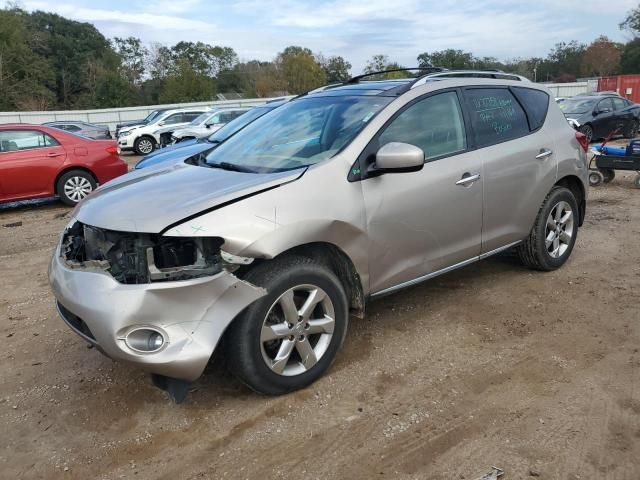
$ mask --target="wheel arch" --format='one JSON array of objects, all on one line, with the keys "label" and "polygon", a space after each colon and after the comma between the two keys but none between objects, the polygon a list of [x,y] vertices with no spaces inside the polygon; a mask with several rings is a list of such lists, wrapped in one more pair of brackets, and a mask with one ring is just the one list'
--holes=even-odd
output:
[{"label": "wheel arch", "polygon": [[94,180],[99,185],[99,180],[93,171],[84,166],[77,166],[71,165],[67,166],[57,174],[54,180],[53,185],[53,190],[55,194],[59,194],[57,190],[57,186],[59,181],[62,176],[71,171],[76,170],[83,171],[89,174]]},{"label": "wheel arch", "polygon": [[561,186],[569,189],[573,193],[579,208],[579,221],[578,225],[582,227],[586,212],[586,190],[582,181],[576,175],[567,175],[556,182],[554,186]]},{"label": "wheel arch", "polygon": [[[313,260],[327,267],[336,275],[343,285],[345,289],[349,303],[350,314],[363,319],[365,310],[365,297],[361,279],[351,258],[339,247],[333,243],[325,242],[312,242],[293,247],[280,253],[272,259],[257,259],[258,262],[270,262],[291,255],[302,256]],[[243,268],[249,270],[251,266]]]}]

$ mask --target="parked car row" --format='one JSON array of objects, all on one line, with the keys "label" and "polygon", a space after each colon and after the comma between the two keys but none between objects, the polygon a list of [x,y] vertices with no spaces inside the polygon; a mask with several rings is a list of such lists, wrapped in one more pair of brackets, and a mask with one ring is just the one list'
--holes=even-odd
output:
[{"label": "parked car row", "polygon": [[172,109],[160,112],[150,120],[143,124],[123,127],[119,129],[118,137],[118,144],[123,151],[133,151],[139,155],[146,155],[152,152],[155,148],[188,139],[201,138],[209,135],[231,120],[246,112],[249,108],[201,108]]},{"label": "parked car row", "polygon": [[[49,278],[61,317],[78,335],[109,357],[148,369],[156,382],[177,400],[183,399],[191,382],[200,376],[215,350],[223,348],[226,362],[242,382],[260,393],[279,394],[308,386],[330,368],[346,337],[350,314],[364,316],[366,299],[389,294],[513,247],[527,267],[547,271],[557,269],[569,259],[585,215],[588,181],[586,136],[572,129],[544,86],[495,72],[456,72],[450,76],[427,75],[417,78],[371,81],[361,77],[310,92],[266,111],[253,110],[216,131],[223,139],[187,140],[156,153],[174,158],[174,162],[145,158],[134,171],[106,185],[76,208],[51,260]],[[159,114],[165,119],[176,111]]]}]

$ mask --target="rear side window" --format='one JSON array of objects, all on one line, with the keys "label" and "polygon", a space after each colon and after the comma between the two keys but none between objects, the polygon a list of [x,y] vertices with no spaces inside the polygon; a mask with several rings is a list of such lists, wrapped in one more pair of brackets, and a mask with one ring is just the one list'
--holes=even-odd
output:
[{"label": "rear side window", "polygon": [[614,108],[617,112],[617,110],[621,110],[627,107],[626,101],[621,98],[614,98],[612,99],[614,106]]},{"label": "rear side window", "polygon": [[514,87],[511,89],[525,110],[528,117],[530,130],[533,131],[539,129],[544,123],[547,113],[550,99],[548,94],[540,90],[520,87]]},{"label": "rear side window", "polygon": [[464,93],[471,118],[475,142],[478,147],[483,147],[507,141],[527,135],[530,131],[526,114],[514,96],[505,88],[479,88],[477,89],[465,89]]}]

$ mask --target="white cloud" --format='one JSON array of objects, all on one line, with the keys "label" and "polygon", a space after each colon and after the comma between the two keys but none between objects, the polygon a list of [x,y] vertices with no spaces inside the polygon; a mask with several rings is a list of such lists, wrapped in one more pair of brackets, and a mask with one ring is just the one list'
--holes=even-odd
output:
[{"label": "white cloud", "polygon": [[297,0],[247,0],[206,2],[202,0],[133,0],[124,8],[122,0],[114,0],[115,9],[92,8],[90,1],[64,0],[54,3],[43,0],[23,0],[25,8],[53,11],[70,18],[94,23],[107,36],[137,36],[148,42],[153,41],[171,45],[181,40],[198,41],[233,47],[242,59],[269,60],[288,45],[302,45],[327,55],[342,55],[352,63],[357,74],[372,55],[382,53],[407,66],[414,66],[418,53],[449,48],[459,48],[481,56],[495,56],[501,59],[536,55],[545,56],[555,43],[574,39],[590,41],[602,33],[616,39],[623,39],[617,25],[638,0],[538,0],[534,3],[509,0],[464,0],[446,3],[433,0],[317,0],[313,2]]}]

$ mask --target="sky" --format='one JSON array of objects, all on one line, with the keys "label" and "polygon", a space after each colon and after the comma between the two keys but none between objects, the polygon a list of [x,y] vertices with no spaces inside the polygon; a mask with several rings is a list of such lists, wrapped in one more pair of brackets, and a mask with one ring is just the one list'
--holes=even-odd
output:
[{"label": "sky", "polygon": [[[182,0],[58,0],[54,1],[18,0],[19,5],[28,10],[52,11],[69,18],[92,23],[107,37],[137,36],[145,42],[157,42],[170,46],[181,40],[196,41],[233,48],[242,60],[271,60],[288,45],[297,45],[307,47],[326,56],[340,55],[352,63],[352,74],[359,74],[369,58],[381,52],[404,66],[417,66],[416,56],[421,52],[453,48],[472,52],[477,56],[494,56],[501,60],[520,57],[545,56],[557,42],[575,40],[588,43],[602,33],[617,42],[630,39],[618,26],[628,11],[639,5],[638,0],[531,0],[524,2],[513,0],[463,0],[452,2],[425,0]],[[0,0],[0,5],[7,4],[7,0]]]}]

